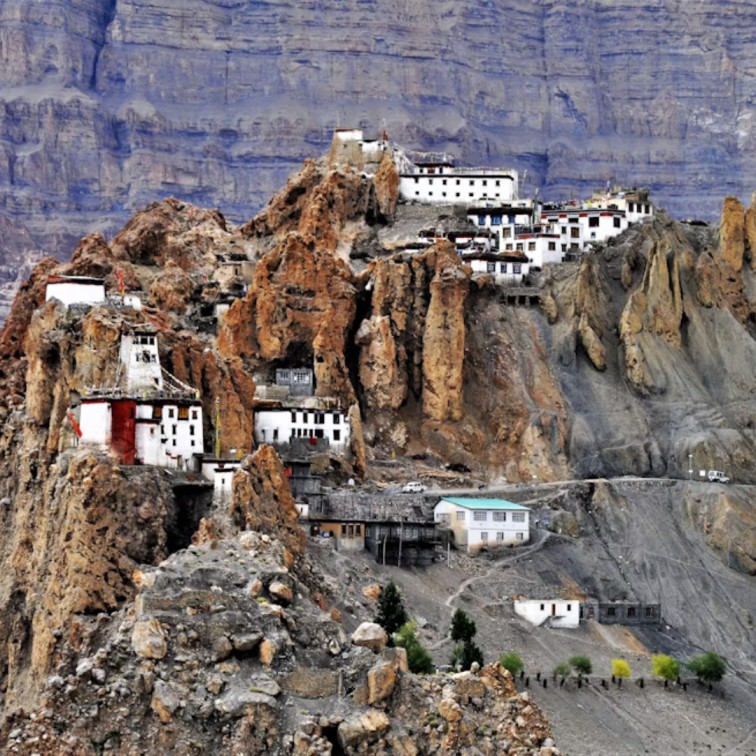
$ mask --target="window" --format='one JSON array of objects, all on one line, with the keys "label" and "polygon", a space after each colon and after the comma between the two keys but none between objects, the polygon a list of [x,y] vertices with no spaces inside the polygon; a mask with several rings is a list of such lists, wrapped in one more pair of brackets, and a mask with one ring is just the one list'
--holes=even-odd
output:
[{"label": "window", "polygon": [[414,179],[415,184],[416,183],[420,182],[419,181],[419,180],[416,176]]},{"label": "window", "polygon": [[198,411],[196,410],[192,410],[191,414],[191,418],[194,420],[197,420],[198,418]]},{"label": "window", "polygon": [[324,433],[323,429],[315,429],[314,433],[316,438],[320,439],[324,438]]},{"label": "window", "polygon": [[189,420],[189,407],[178,407],[178,420]]},{"label": "window", "polygon": [[433,185],[433,179],[429,179],[429,185]]},{"label": "window", "polygon": [[[459,178],[458,180],[457,178],[455,182],[457,186],[459,186],[461,182],[460,182]],[[457,196],[459,196],[458,194]]]},{"label": "window", "polygon": [[420,192],[419,194],[419,191],[415,191],[415,196],[419,196]]},{"label": "window", "polygon": [[589,227],[598,227],[599,225],[599,216],[589,217],[589,224],[588,222]]},{"label": "window", "polygon": [[561,226],[560,229],[560,234],[562,235],[566,235],[567,231],[567,227],[565,226]]},{"label": "window", "polygon": [[523,243],[517,243],[516,246],[516,250],[519,251],[523,251],[523,247],[524,247]]},{"label": "window", "polygon": [[176,439],[173,439],[172,445],[174,446],[172,447],[176,447],[177,446],[177,442]]},{"label": "window", "polygon": [[442,180],[442,185],[447,185],[447,180],[445,179]]},{"label": "window", "polygon": [[460,193],[458,192],[456,192],[455,197],[460,197]]},{"label": "window", "polygon": [[567,610],[569,613],[572,609],[571,608],[571,604],[567,604]]},{"label": "window", "polygon": [[524,533],[519,532],[517,533],[516,534],[516,540],[521,541],[525,540],[524,539]]},{"label": "window", "polygon": [[323,413],[314,413],[314,423],[317,425],[323,425],[325,422],[325,414]]},{"label": "window", "polygon": [[495,186],[500,186],[500,180],[496,180],[495,182]]},{"label": "window", "polygon": [[355,536],[361,536],[362,533],[361,524],[357,524],[354,526],[355,530]]},{"label": "window", "polygon": [[481,542],[486,543],[488,542],[488,532],[482,530],[481,535]]},{"label": "window", "polygon": [[189,428],[190,436],[194,436],[195,434],[195,427],[194,425],[190,425]]},{"label": "window", "polygon": [[511,238],[512,230],[510,227],[506,227],[502,229],[502,237],[505,238]]},{"label": "window", "polygon": [[485,224],[485,219],[486,221],[485,215],[479,213],[478,218],[478,225],[480,226],[484,226]]},{"label": "window", "polygon": [[500,215],[492,215],[491,222],[492,225],[501,225],[502,223],[502,216]]},{"label": "window", "polygon": [[297,412],[293,411],[291,413],[291,421],[292,423],[296,423],[297,419],[296,413]]},{"label": "window", "polygon": [[649,618],[654,616],[654,612],[652,607],[646,607],[645,610],[645,618]]},{"label": "window", "polygon": [[[500,263],[500,273],[502,274],[506,274],[507,272],[507,264],[505,263]],[[497,514],[499,513],[494,513]]]},{"label": "window", "polygon": [[554,242],[548,242],[548,250],[551,251],[556,251],[556,243]]},{"label": "window", "polygon": [[503,541],[504,539],[504,533],[500,531],[499,530],[496,534],[496,540],[499,541]]},{"label": "window", "polygon": [[474,186],[475,183],[474,180],[469,180],[469,185],[470,187]]},{"label": "window", "polygon": [[302,420],[303,424],[307,424],[309,421],[308,414],[307,412],[303,412],[302,415]]},{"label": "window", "polygon": [[615,617],[616,615],[616,608],[614,607],[608,607],[607,610],[607,616],[610,617]]},{"label": "window", "polygon": [[273,429],[273,439],[274,441],[278,440],[279,436],[279,430],[280,429],[277,428]]},{"label": "window", "polygon": [[536,249],[536,242],[534,241],[528,243],[528,251],[535,251]]},{"label": "window", "polygon": [[463,511],[457,511],[456,514],[456,519],[459,521],[464,521],[465,519],[465,512]]},{"label": "window", "polygon": [[506,512],[505,512],[498,511],[493,513],[493,520],[496,522],[506,522]]},{"label": "window", "polygon": [[341,438],[341,431],[339,430],[334,430],[333,433],[333,440],[336,442],[340,442]]},{"label": "window", "polygon": [[621,226],[621,222],[620,218],[616,217],[613,220],[614,229],[615,228],[620,228]]},{"label": "window", "polygon": [[567,250],[567,245],[565,244],[561,244],[561,250],[562,252],[566,252]]},{"label": "window", "polygon": [[177,434],[177,426],[178,425],[174,424],[172,426],[172,434],[175,435]]},{"label": "window", "polygon": [[579,222],[579,218],[577,217],[573,217],[569,219],[569,223],[572,224],[578,224]]},{"label": "window", "polygon": [[162,424],[161,426],[161,434],[164,435],[165,433],[165,428]]},{"label": "window", "polygon": [[540,611],[544,611],[545,609],[545,604],[540,604]]},{"label": "window", "polygon": [[194,447],[195,445],[195,440],[191,440],[191,447]]},{"label": "window", "polygon": [[513,244],[511,243],[507,243],[505,247],[505,250],[508,251],[513,251]]},{"label": "window", "polygon": [[474,521],[486,521],[487,519],[487,512],[485,511],[474,511],[473,516]]},{"label": "window", "polygon": [[333,424],[335,425],[340,423],[340,414],[338,413],[334,413],[333,416]]},{"label": "window", "polygon": [[630,618],[635,618],[636,616],[636,608],[634,607],[628,607],[627,612],[627,617]]},{"label": "window", "polygon": [[518,263],[513,263],[513,274],[521,274],[522,268],[522,264]]},{"label": "window", "polygon": [[487,272],[491,273],[495,272],[495,263],[493,262],[487,262]]},{"label": "window", "polygon": [[175,411],[173,408],[169,408],[168,411],[168,417],[170,418],[174,418],[175,414],[174,415]]},{"label": "window", "polygon": [[482,186],[487,186],[487,180],[482,180]]},{"label": "window", "polygon": [[152,417],[154,419],[161,419],[162,417],[162,407],[158,406],[153,406]]},{"label": "window", "polygon": [[515,522],[524,522],[525,520],[525,512],[513,512],[512,515],[512,521]]},{"label": "window", "polygon": [[579,238],[580,236],[580,229],[576,227],[570,229],[570,237],[573,238]]}]

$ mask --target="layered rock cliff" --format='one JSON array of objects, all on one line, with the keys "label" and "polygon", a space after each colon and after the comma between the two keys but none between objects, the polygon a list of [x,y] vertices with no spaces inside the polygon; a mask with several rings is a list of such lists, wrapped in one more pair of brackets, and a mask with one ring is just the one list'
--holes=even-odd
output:
[{"label": "layered rock cliff", "polygon": [[382,3],[378,10],[347,2],[334,9],[320,4],[261,5],[203,0],[92,3],[56,0],[41,7],[32,0],[0,2],[3,46],[0,61],[0,211],[27,226],[37,245],[67,256],[79,236],[92,229],[114,231],[139,207],[169,194],[205,206],[219,206],[235,220],[246,219],[305,157],[326,147],[334,125],[357,125],[388,133],[405,147],[450,151],[471,164],[512,163],[527,174],[526,189],[541,187],[550,198],[582,193],[613,180],[651,186],[661,203],[677,215],[713,217],[723,192],[749,197],[756,156],[756,134],[751,111],[756,90],[752,73],[756,62],[749,32],[756,22],[752,5],[732,0],[564,3],[553,0],[500,0],[491,4]]}]

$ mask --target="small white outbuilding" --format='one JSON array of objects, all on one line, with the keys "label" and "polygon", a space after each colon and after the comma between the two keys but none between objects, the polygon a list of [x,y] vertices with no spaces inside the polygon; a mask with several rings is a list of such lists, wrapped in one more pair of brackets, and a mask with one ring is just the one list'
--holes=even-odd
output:
[{"label": "small white outbuilding", "polygon": [[579,627],[580,605],[578,600],[564,599],[527,599],[527,600],[514,600],[514,610],[516,614],[522,617],[535,626],[546,626],[558,628],[575,628]]}]

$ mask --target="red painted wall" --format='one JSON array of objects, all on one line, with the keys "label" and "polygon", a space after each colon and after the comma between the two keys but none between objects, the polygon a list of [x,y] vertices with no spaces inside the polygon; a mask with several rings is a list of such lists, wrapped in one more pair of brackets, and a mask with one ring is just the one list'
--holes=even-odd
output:
[{"label": "red painted wall", "polygon": [[119,400],[112,403],[112,424],[111,441],[112,447],[118,458],[120,464],[132,465],[135,461],[135,454],[136,402],[132,400]]}]

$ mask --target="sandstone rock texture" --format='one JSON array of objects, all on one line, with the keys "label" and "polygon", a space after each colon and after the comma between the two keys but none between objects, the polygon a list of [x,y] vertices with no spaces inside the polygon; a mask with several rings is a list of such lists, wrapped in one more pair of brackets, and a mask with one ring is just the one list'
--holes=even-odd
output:
[{"label": "sandstone rock texture", "polygon": [[[613,179],[652,187],[666,208],[682,215],[713,216],[724,185],[743,198],[752,192],[756,131],[748,112],[754,95],[754,54],[749,34],[756,21],[751,4],[717,0],[641,4],[614,0],[569,5],[553,0],[513,0],[489,6],[466,2],[438,15],[427,1],[406,7],[392,0],[374,15],[352,7],[324,15],[320,6],[286,5],[275,15],[265,6],[205,0],[100,3],[54,0],[43,13],[33,0],[0,4],[4,42],[0,68],[2,115],[0,119],[0,211],[29,228],[37,246],[66,255],[85,230],[115,230],[137,209],[158,196],[174,194],[200,205],[221,207],[237,220],[247,219],[308,153],[326,149],[335,125],[367,125],[409,147],[453,151],[470,164],[515,164],[550,196],[582,193]],[[500,45],[499,28],[506,17],[509,44]],[[302,37],[314,40],[303,56]],[[668,45],[668,34],[675,34],[679,44]]]}]

